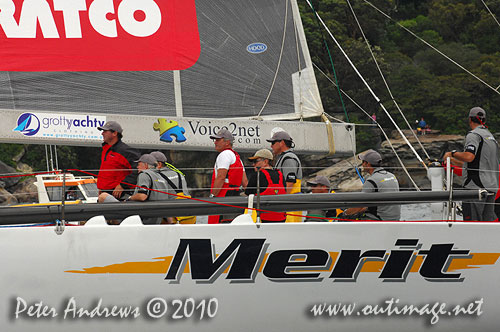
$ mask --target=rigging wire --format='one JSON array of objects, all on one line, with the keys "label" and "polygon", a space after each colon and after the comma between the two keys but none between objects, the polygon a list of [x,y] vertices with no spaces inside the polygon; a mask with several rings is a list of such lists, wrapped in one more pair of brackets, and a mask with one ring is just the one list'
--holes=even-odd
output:
[{"label": "rigging wire", "polygon": [[[396,151],[391,141],[382,127],[376,120],[375,123],[378,126],[396,157],[403,170],[417,191],[420,191],[420,189],[416,184],[413,179],[410,175],[407,168],[402,161]],[[351,97],[344,91],[341,89],[342,93],[359,109],[368,117],[371,118],[370,114],[366,111]],[[331,80],[329,76],[324,73],[317,65],[313,63],[313,66],[322,74],[333,84],[335,85],[335,83]]]},{"label": "rigging wire", "polygon": [[258,119],[261,115],[269,100],[275,85],[281,64],[284,48],[286,36],[287,23],[288,19],[288,8],[289,0],[285,0],[285,19],[284,23],[283,32],[282,43],[279,57],[277,66],[273,80],[270,89],[262,107],[257,116]]},{"label": "rigging wire", "polygon": [[340,90],[340,85],[338,82],[338,80],[332,57],[328,43],[326,39],[320,26],[320,23],[318,18],[319,16],[316,11],[311,2],[309,4],[313,12],[316,19],[316,22],[318,26],[318,29],[321,33],[323,41],[323,43],[327,51],[333,74],[336,84],[337,89],[343,110],[346,117],[346,119],[349,123],[349,119],[348,115],[343,98],[342,99],[342,94]]},{"label": "rigging wire", "polygon": [[300,55],[299,39],[298,34],[298,26],[297,26],[295,18],[293,19],[294,27],[294,31],[296,46],[297,55],[298,71],[298,78],[299,100],[299,105],[300,119],[302,122],[303,118],[303,106],[302,85],[302,71]]},{"label": "rigging wire", "polygon": [[492,12],[485,2],[486,1],[482,0],[481,1],[488,11],[499,27],[500,27],[500,24],[496,17]]},{"label": "rigging wire", "polygon": [[[416,38],[423,43],[435,51],[454,64],[474,78],[479,81],[492,90],[496,93],[500,95],[500,91],[499,91],[486,82],[476,75],[471,72],[454,60],[439,50],[431,44],[423,39],[407,28],[392,18],[387,14],[374,5],[368,0],[362,0],[366,3],[372,7],[384,16],[393,22]],[[305,0],[308,1],[310,0]]]},{"label": "rigging wire", "polygon": [[[386,79],[373,52],[371,47],[365,34],[363,29],[353,8],[350,2],[350,0],[346,0],[358,26],[373,60],[374,61],[382,79],[392,100],[408,127],[424,153],[426,155],[427,159],[431,159],[429,155],[416,134],[409,123],[406,117],[399,106],[399,105],[394,97]],[[427,167],[424,162],[424,166],[427,170]]]},{"label": "rigging wire", "polygon": [[[407,144],[420,162],[426,167],[426,165],[410,143],[394,120],[386,109],[382,102],[374,92],[361,74],[353,63],[349,57],[345,52],[338,41],[333,35],[327,26],[321,18],[317,13],[315,13],[317,17],[320,21],[330,36],[342,53],[347,60],[358,76],[363,82],[379,105],[389,118]],[[305,1],[311,6],[312,6],[309,0]],[[414,184],[417,189],[418,187]]]}]

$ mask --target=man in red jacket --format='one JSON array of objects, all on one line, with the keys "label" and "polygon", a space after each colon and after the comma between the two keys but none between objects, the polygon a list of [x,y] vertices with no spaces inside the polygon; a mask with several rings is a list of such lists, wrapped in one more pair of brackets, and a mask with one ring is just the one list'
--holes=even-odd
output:
[{"label": "man in red jacket", "polygon": [[125,199],[124,194],[130,194],[134,189],[137,179],[137,161],[140,157],[140,153],[121,141],[123,130],[120,124],[115,121],[108,121],[102,126],[97,128],[102,131],[103,140],[101,159],[101,164],[97,181],[97,185],[99,193],[106,192],[113,195],[117,199]]}]

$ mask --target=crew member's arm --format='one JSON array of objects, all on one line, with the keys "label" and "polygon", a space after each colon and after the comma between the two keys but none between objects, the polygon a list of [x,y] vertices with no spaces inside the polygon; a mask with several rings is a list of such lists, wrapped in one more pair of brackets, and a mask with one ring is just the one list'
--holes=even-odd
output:
[{"label": "crew member's arm", "polygon": [[149,189],[147,189],[152,187],[152,181],[149,177],[149,176],[142,172],[138,175],[137,182],[137,186],[132,196],[129,197],[128,200],[137,201],[146,201],[148,198],[149,193]]},{"label": "crew member's arm", "polygon": [[245,188],[248,186],[248,179],[245,171],[243,172],[242,181],[242,187]]},{"label": "crew member's arm", "polygon": [[288,159],[282,164],[282,168],[281,170],[285,179],[286,191],[287,194],[291,194],[293,187],[297,181],[297,161],[292,159]]},{"label": "crew member's arm", "polygon": [[220,168],[218,169],[217,170],[217,175],[214,181],[213,187],[211,191],[211,193],[215,196],[217,196],[221,190],[227,175],[228,171],[228,169]]},{"label": "crew member's arm", "polygon": [[456,151],[458,152],[446,152],[443,158],[446,161],[449,156],[451,163],[451,164],[457,166],[462,167],[464,162],[471,162],[475,159],[475,154],[471,152],[467,151],[461,152]]},{"label": "crew member's arm", "polygon": [[133,195],[129,198],[129,200],[138,201],[146,201],[148,197],[147,194],[141,193],[137,193]]},{"label": "crew member's arm", "polygon": [[119,184],[114,188],[113,192],[113,196],[118,199],[120,198],[123,192],[124,188]]},{"label": "crew member's arm", "polygon": [[137,168],[137,164],[136,160],[140,158],[140,153],[136,150],[129,147],[124,148],[117,151],[123,156],[122,163],[122,169],[126,170],[126,168],[130,170],[120,185],[119,183],[115,188],[112,195],[116,198],[118,198],[122,196],[124,190],[134,188],[130,185],[135,185],[137,182],[138,173]]},{"label": "crew member's arm", "polygon": [[353,215],[359,213],[365,212],[367,209],[367,207],[360,207],[356,208],[350,208],[345,210],[344,213],[346,215]]}]

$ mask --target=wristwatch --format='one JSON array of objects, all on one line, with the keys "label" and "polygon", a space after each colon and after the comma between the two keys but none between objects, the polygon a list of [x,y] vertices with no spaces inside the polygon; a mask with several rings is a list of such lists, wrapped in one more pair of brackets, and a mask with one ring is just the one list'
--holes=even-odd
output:
[{"label": "wristwatch", "polygon": [[454,157],[454,153],[458,152],[456,151],[458,150],[452,150],[451,152],[451,156]]}]

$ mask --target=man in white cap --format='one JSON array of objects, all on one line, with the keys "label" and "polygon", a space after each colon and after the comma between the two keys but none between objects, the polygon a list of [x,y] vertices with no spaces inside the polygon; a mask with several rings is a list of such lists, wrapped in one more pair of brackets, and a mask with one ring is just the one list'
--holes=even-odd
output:
[{"label": "man in white cap", "polygon": [[445,161],[450,156],[452,164],[463,168],[463,186],[468,189],[485,189],[490,193],[484,202],[463,202],[463,214],[464,220],[494,221],[497,218],[494,205],[495,195],[498,190],[499,182],[499,149],[498,144],[494,137],[486,127],[486,111],[480,107],[474,107],[469,112],[468,122],[471,129],[466,135],[463,152],[455,151],[447,152],[443,157]]},{"label": "man in white cap", "polygon": [[[259,188],[260,195],[273,195],[286,194],[284,178],[280,170],[274,170],[271,165],[273,159],[273,155],[271,151],[267,149],[260,149],[253,156],[248,158],[253,164],[255,172],[249,178],[248,185],[245,190],[245,195],[257,194],[257,174],[259,174]],[[285,222],[286,218],[286,214],[283,212],[260,212],[260,218],[263,223],[280,222]]]},{"label": "man in white cap", "polygon": [[[248,182],[243,164],[239,155],[233,149],[234,138],[231,132],[224,128],[219,130],[216,135],[211,135],[210,138],[214,141],[215,149],[219,154],[216,160],[212,176],[210,197],[219,197],[238,196],[241,186],[246,187]],[[208,224],[216,224],[220,222],[220,216],[209,216]],[[227,216],[228,220],[233,216]]]},{"label": "man in white cap", "polygon": [[[363,184],[362,192],[395,192],[399,191],[399,184],[397,178],[391,173],[382,168],[381,165],[382,158],[380,154],[372,149],[362,155],[358,156],[362,163],[362,167],[364,171],[370,174]],[[385,205],[381,206],[352,208],[347,209],[344,214],[347,219],[355,215],[357,216],[361,215],[360,219],[381,220],[400,220],[401,214],[401,205]]]},{"label": "man in white cap", "polygon": [[101,163],[97,181],[97,185],[100,194],[104,192],[111,194],[117,199],[122,199],[125,197],[124,193],[131,193],[136,182],[137,178],[137,163],[135,162],[140,156],[139,152],[122,142],[122,137],[123,130],[120,124],[115,121],[109,121],[97,129],[102,131],[103,140],[101,158]]},{"label": "man in white cap", "polygon": [[[318,175],[314,179],[307,181],[308,186],[310,186],[312,194],[334,193],[334,191],[330,189],[331,185],[329,179],[325,176]],[[325,218],[335,217],[339,214],[343,212],[341,209],[335,209],[331,210],[309,210],[307,214],[305,222],[309,222],[313,221],[318,222],[324,222],[329,221]],[[318,219],[317,217],[321,217],[323,219]]]},{"label": "man in white cap", "polygon": [[[146,201],[159,201],[173,199],[176,197],[165,193],[175,193],[165,180],[160,175],[156,168],[157,164],[157,160],[150,154],[144,154],[135,162],[138,162],[138,166],[139,174],[137,182],[137,186],[134,191],[133,195],[126,199],[125,201],[137,201],[141,202]],[[107,193],[101,193],[98,200],[101,203],[117,202],[119,200]],[[142,218],[144,224],[160,224],[164,218],[161,217],[151,217],[147,218]],[[172,223],[172,218],[168,218],[168,223]]]}]

